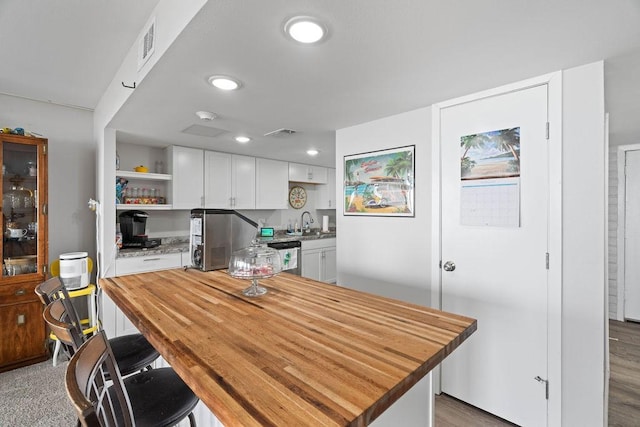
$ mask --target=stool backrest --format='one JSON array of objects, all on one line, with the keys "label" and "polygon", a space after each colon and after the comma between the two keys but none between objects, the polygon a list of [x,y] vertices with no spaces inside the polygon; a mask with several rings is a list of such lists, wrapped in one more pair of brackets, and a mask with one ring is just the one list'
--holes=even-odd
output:
[{"label": "stool backrest", "polygon": [[[65,298],[53,300],[44,310],[43,316],[50,329],[55,335],[60,342],[72,348],[74,352],[84,343],[84,336],[78,322],[74,325],[70,315],[64,303]],[[66,301],[70,301],[67,297]]]},{"label": "stool backrest", "polygon": [[58,299],[60,291],[63,289],[63,285],[60,279],[56,276],[51,278],[40,284],[35,288],[35,292],[41,301],[45,306],[49,305],[54,299]]},{"label": "stool backrest", "polygon": [[[67,393],[76,410],[80,423],[87,427],[125,425],[123,426],[134,426],[133,415],[131,405],[113,355],[104,331],[100,331],[81,346],[71,359],[66,371],[66,385]],[[112,382],[107,382],[104,378],[110,378]]]},{"label": "stool backrest", "polygon": [[60,299],[66,310],[66,318],[73,326],[77,328],[77,332],[82,336],[82,329],[79,315],[75,307],[72,303],[68,291],[62,282],[58,277],[53,277],[35,287],[35,292],[46,307],[52,302]]}]

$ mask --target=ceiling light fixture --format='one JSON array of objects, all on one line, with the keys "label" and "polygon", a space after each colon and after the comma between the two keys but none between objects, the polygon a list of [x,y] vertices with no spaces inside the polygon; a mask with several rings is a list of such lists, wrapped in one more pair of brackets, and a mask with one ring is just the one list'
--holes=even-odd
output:
[{"label": "ceiling light fixture", "polygon": [[314,149],[309,149],[308,151],[307,149],[307,154],[311,156],[316,156],[319,152],[318,150]]},{"label": "ceiling light fixture", "polygon": [[222,75],[213,75],[208,78],[208,82],[215,87],[222,90],[228,91],[235,90],[241,87],[241,82],[231,77]]},{"label": "ceiling light fixture", "polygon": [[327,28],[318,19],[308,16],[297,16],[290,19],[286,22],[284,27],[285,33],[295,41],[306,44],[311,44],[319,42],[327,36]]},{"label": "ceiling light fixture", "polygon": [[198,118],[202,120],[209,121],[213,120],[217,118],[217,115],[214,113],[206,111],[198,111],[195,113]]},{"label": "ceiling light fixture", "polygon": [[247,143],[252,140],[251,139],[250,137],[239,135],[241,136],[237,136],[234,138],[236,142],[241,143]]}]

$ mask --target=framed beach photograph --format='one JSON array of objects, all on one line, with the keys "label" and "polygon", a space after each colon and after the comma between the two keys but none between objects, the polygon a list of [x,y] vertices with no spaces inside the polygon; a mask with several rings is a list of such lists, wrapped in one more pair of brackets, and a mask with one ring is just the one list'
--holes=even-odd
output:
[{"label": "framed beach photograph", "polygon": [[344,156],[344,215],[387,216],[414,216],[414,210],[415,146],[407,146],[377,151]]},{"label": "framed beach photograph", "polygon": [[460,138],[461,156],[461,180],[469,180],[515,177],[520,176],[520,127],[510,128],[463,136]]}]

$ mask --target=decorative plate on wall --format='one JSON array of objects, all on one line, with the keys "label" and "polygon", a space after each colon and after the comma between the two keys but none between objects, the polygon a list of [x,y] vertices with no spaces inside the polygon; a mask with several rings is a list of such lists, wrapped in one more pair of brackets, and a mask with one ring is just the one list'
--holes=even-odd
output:
[{"label": "decorative plate on wall", "polygon": [[298,209],[302,208],[306,203],[307,199],[307,195],[306,191],[303,187],[295,186],[290,189],[289,194],[289,203],[293,208]]}]

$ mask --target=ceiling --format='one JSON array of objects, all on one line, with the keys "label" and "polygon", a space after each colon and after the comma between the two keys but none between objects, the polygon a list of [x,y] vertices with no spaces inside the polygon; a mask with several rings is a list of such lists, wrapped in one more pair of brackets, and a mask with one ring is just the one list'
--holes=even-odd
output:
[{"label": "ceiling", "polygon": [[[454,0],[446,2],[431,0],[296,0],[209,0],[133,93],[111,123],[122,141],[153,145],[176,144],[328,166],[335,164],[335,130],[423,107],[452,98],[547,73],[605,59],[606,108],[611,114],[611,142],[616,143],[640,142],[640,106],[640,3],[636,0],[541,0],[534,2],[506,0]],[[11,61],[4,60],[0,74],[0,92],[74,106],[94,108],[119,65],[150,16],[157,0],[66,1],[63,8],[56,2],[0,0],[0,40]],[[302,14],[316,16],[328,25],[330,38],[316,46],[300,45],[284,37],[282,26],[289,17]],[[230,74],[241,80],[244,86],[236,92],[223,93],[206,84],[211,74]],[[196,118],[195,111],[212,111],[220,117],[207,123]],[[199,131],[209,131],[219,136],[205,137],[181,132],[194,124]],[[294,135],[262,136],[281,127],[296,130]],[[242,146],[231,139],[240,132],[254,139]],[[321,150],[316,158],[305,155],[308,148]],[[389,141],[389,146],[405,144],[409,141]],[[27,26],[15,16],[26,18]]]}]

